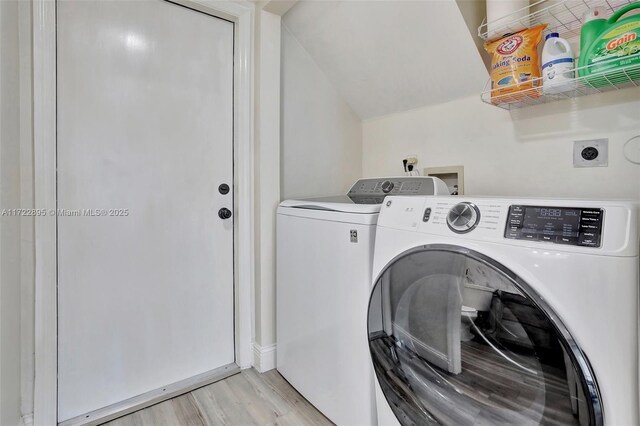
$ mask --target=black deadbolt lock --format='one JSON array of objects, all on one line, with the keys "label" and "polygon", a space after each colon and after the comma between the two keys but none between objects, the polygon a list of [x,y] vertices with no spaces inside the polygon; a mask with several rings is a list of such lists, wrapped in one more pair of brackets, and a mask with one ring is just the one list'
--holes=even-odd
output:
[{"label": "black deadbolt lock", "polygon": [[221,194],[225,195],[229,193],[230,189],[229,185],[228,185],[224,183],[220,185],[219,185],[218,189]]},{"label": "black deadbolt lock", "polygon": [[224,220],[231,218],[232,214],[232,213],[229,209],[225,208],[221,208],[218,213],[219,217]]}]

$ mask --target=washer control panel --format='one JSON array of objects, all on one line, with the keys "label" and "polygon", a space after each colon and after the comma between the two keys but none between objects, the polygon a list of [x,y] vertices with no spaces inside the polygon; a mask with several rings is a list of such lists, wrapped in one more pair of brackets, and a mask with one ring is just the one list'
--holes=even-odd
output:
[{"label": "washer control panel", "polygon": [[429,177],[415,177],[378,178],[370,179],[360,179],[350,189],[347,196],[357,203],[368,204],[380,204],[387,195],[434,195],[434,185],[433,178]]},{"label": "washer control panel", "polygon": [[590,247],[601,247],[601,242],[604,210],[600,208],[578,208],[520,205],[510,205],[504,236],[509,239],[525,240]]}]

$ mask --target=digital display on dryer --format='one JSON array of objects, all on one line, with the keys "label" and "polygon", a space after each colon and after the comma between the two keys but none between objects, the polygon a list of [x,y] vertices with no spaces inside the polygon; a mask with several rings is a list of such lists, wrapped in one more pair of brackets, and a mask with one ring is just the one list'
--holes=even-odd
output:
[{"label": "digital display on dryer", "polygon": [[592,247],[600,247],[601,242],[603,209],[570,208],[560,207],[512,205],[510,209],[505,231],[505,238],[565,244]]}]

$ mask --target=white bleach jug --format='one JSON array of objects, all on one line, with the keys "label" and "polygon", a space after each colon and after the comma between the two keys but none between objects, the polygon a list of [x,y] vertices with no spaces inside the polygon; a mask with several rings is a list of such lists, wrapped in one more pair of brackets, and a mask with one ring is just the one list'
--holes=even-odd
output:
[{"label": "white bleach jug", "polygon": [[543,94],[556,94],[561,93],[575,89],[575,62],[573,52],[571,47],[567,40],[560,38],[558,33],[551,33],[546,36],[546,40],[543,48],[542,57]]}]

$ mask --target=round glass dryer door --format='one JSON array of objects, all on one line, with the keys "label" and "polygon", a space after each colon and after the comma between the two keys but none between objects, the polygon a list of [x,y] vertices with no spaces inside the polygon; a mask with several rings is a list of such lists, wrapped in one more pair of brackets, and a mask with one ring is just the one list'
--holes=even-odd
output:
[{"label": "round glass dryer door", "polygon": [[603,416],[599,392],[589,363],[565,327],[533,289],[512,272],[484,255],[461,247],[445,245],[427,245],[402,254],[389,265],[376,282],[369,306],[369,345],[377,380],[390,406],[400,423],[404,425],[440,424],[457,426],[510,424],[525,425],[549,424],[560,425],[603,425]]}]

